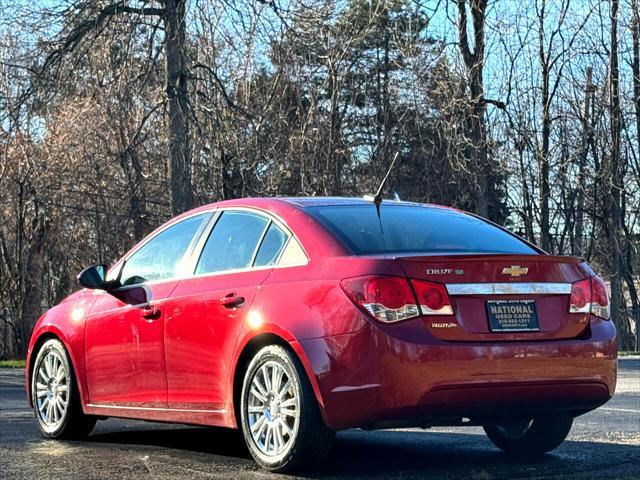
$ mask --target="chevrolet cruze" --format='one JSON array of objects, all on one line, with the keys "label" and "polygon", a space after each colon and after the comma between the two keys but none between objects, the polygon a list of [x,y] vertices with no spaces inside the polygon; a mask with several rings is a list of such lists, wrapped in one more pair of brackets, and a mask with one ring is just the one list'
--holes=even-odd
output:
[{"label": "chevrolet cruze", "polygon": [[90,266],[79,275],[81,289],[44,314],[33,331],[27,358],[27,391],[39,428],[47,438],[78,438],[89,434],[99,418],[122,417],[241,429],[252,457],[263,467],[279,472],[316,466],[328,453],[335,431],[354,427],[383,428],[404,426],[481,425],[494,445],[512,455],[538,455],[556,448],[567,436],[574,418],[605,403],[615,390],[617,359],[614,326],[610,320],[607,287],[583,259],[548,254],[506,230],[476,216],[445,207],[403,202],[372,203],[360,198],[279,198],[234,200],[208,205],[181,215],[156,230],[108,269],[103,265]]}]

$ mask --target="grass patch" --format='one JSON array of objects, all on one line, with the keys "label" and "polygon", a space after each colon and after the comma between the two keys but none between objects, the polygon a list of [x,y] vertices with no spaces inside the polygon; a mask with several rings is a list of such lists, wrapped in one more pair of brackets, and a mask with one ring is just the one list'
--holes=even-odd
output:
[{"label": "grass patch", "polygon": [[637,356],[640,355],[640,352],[638,351],[619,351],[618,354],[619,357],[633,356]]},{"label": "grass patch", "polygon": [[25,360],[0,360],[0,368],[25,368]]}]

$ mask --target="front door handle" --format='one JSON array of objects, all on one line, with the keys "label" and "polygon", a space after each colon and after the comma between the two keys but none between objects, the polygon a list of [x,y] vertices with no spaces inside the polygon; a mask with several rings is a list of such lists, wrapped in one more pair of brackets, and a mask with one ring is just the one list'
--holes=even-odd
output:
[{"label": "front door handle", "polygon": [[222,305],[226,308],[238,308],[242,306],[245,302],[245,298],[241,296],[237,296],[235,293],[230,293],[219,300]]},{"label": "front door handle", "polygon": [[154,306],[148,306],[144,308],[143,308],[141,313],[142,317],[148,320],[155,320],[161,317],[161,310],[158,308]]}]

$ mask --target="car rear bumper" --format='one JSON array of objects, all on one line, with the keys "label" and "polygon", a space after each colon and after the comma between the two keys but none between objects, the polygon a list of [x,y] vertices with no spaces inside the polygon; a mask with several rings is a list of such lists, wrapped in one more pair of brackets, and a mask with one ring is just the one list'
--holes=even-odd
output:
[{"label": "car rear bumper", "polygon": [[407,326],[401,335],[393,336],[370,324],[356,333],[300,341],[315,379],[325,420],[332,429],[405,425],[423,426],[459,423],[462,417],[470,418],[472,423],[486,423],[499,418],[531,415],[551,411],[570,411],[577,415],[602,405],[614,394],[617,370],[616,333],[612,322],[592,318],[589,338],[556,341],[520,342],[447,343],[432,338],[426,343],[424,333]]}]

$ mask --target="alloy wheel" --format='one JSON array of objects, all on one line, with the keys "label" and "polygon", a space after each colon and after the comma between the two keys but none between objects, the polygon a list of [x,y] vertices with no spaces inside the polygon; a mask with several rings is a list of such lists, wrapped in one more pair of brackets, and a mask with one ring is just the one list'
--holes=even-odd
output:
[{"label": "alloy wheel", "polygon": [[274,361],[267,361],[255,372],[251,381],[248,399],[246,416],[253,441],[261,453],[269,457],[279,456],[288,450],[294,442],[298,431],[300,418],[300,401],[296,386],[283,366]]},{"label": "alloy wheel", "polygon": [[69,392],[69,373],[59,352],[52,349],[45,354],[37,366],[36,377],[34,384],[34,395],[39,419],[46,431],[54,431],[59,427],[66,417],[70,399]]}]

